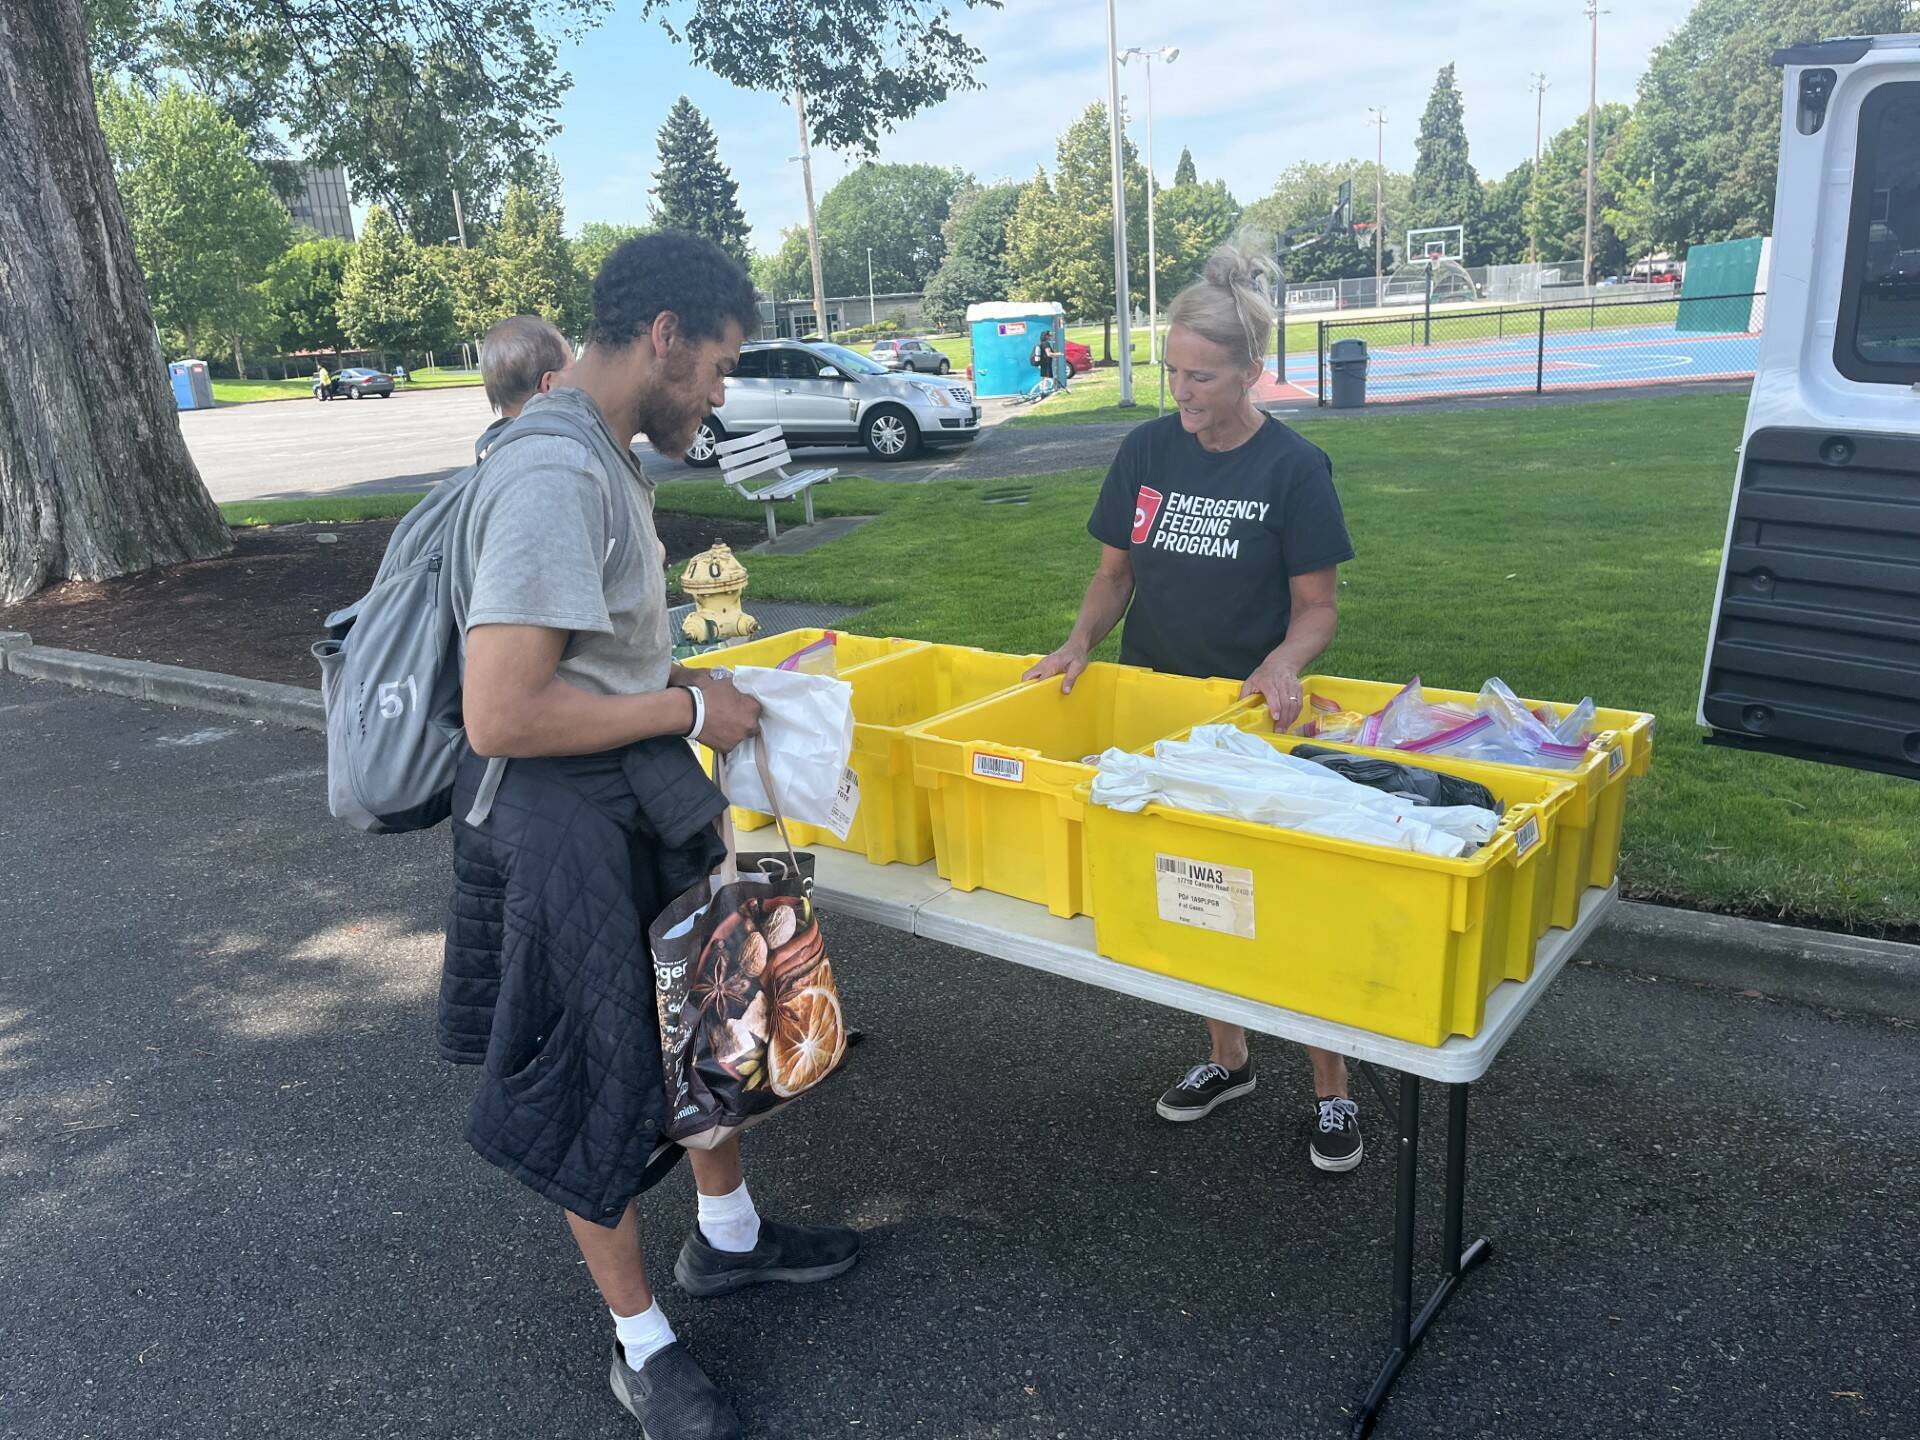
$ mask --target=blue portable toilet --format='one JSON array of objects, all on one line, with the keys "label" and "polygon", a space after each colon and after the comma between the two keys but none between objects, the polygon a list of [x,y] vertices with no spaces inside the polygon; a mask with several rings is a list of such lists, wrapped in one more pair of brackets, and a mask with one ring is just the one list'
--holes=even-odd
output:
[{"label": "blue portable toilet", "polygon": [[1065,369],[1064,310],[1058,302],[986,302],[970,306],[965,314],[972,345],[975,395],[982,397],[1025,394],[1040,377],[1029,356],[1043,333],[1051,331],[1056,384],[1062,381]]},{"label": "blue portable toilet", "polygon": [[201,360],[187,360],[169,363],[170,379],[178,410],[213,408],[214,403],[207,363]]}]

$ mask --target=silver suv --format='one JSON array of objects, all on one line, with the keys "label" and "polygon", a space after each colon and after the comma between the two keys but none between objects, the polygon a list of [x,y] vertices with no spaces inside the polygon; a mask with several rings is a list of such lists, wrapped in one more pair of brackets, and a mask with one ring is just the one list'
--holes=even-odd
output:
[{"label": "silver suv", "polygon": [[969,384],[959,380],[894,373],[853,350],[836,344],[777,341],[744,345],[735,372],[727,380],[725,405],[702,423],[685,456],[689,464],[707,468],[718,463],[717,446],[727,439],[778,426],[790,446],[863,446],[876,457],[889,460],[909,457],[925,447],[971,443],[979,434],[980,411]]},{"label": "silver suv", "polygon": [[886,339],[874,342],[869,353],[871,359],[891,370],[906,370],[944,375],[951,371],[950,358],[926,341],[919,339]]}]

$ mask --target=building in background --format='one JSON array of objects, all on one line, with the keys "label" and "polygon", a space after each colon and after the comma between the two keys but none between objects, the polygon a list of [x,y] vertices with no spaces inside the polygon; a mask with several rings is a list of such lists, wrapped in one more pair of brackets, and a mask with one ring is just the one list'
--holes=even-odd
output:
[{"label": "building in background", "polygon": [[[926,327],[923,305],[923,291],[850,296],[826,297],[826,319],[830,333],[865,326],[875,318],[880,321],[900,317],[904,333],[912,333]],[[779,300],[762,299],[758,302],[761,320],[761,339],[794,338],[810,334],[814,329],[813,301],[809,296]]]},{"label": "building in background", "polygon": [[288,206],[295,227],[305,227],[324,237],[338,238],[351,242],[355,239],[350,198],[345,168],[337,164],[328,167],[303,166],[299,173],[297,189]]}]

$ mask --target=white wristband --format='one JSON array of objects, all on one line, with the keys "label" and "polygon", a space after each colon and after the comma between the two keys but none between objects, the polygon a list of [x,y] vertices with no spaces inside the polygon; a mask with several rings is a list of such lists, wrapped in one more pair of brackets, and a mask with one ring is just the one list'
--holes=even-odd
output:
[{"label": "white wristband", "polygon": [[703,691],[697,684],[686,687],[692,698],[694,706],[694,718],[690,729],[686,733],[686,738],[693,741],[698,740],[704,728],[706,709]]}]

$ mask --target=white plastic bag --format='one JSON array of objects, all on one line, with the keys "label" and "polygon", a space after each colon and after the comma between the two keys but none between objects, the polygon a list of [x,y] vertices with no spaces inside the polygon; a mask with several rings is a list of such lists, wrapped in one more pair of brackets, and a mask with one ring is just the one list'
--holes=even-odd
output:
[{"label": "white plastic bag", "polygon": [[834,678],[797,671],[744,667],[733,676],[737,689],[762,704],[761,733],[737,746],[723,761],[723,780],[728,796],[737,806],[767,814],[775,811],[758,772],[755,749],[763,745],[785,818],[827,829],[845,841],[859,804],[858,782],[849,766],[854,730],[850,684]]},{"label": "white plastic bag", "polygon": [[1104,753],[1090,793],[1094,803],[1132,812],[1154,803],[1443,857],[1459,857],[1489,840],[1497,829],[1498,815],[1476,807],[1427,807],[1353,782],[1325,767],[1281,753],[1257,738],[1228,726],[1197,726],[1189,741],[1161,741],[1149,757],[1114,749]]}]

